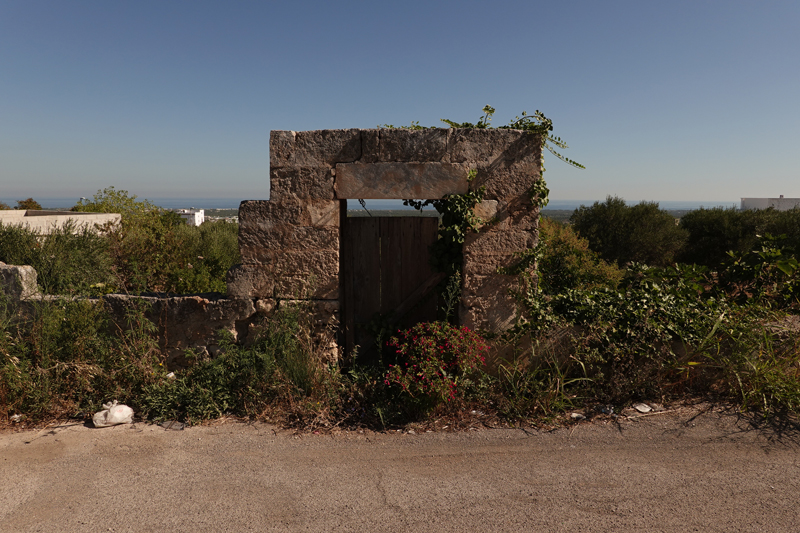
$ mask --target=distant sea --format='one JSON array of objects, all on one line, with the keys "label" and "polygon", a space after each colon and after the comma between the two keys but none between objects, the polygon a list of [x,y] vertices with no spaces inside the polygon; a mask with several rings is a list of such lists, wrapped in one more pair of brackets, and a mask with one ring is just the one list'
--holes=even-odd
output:
[{"label": "distant sea", "polygon": [[[202,209],[237,209],[243,198],[156,198],[146,198],[154,204],[167,209],[195,208]],[[691,210],[703,207],[738,207],[740,202],[710,201],[658,201],[661,208],[669,210]],[[565,200],[551,199],[545,210],[574,210],[582,205],[591,206],[595,200]],[[77,203],[80,198],[48,198],[33,198],[47,209],[69,209]],[[366,200],[367,209],[374,210],[404,210],[413,208],[403,205],[401,200]],[[1,201],[13,207],[20,198],[8,198],[0,197]],[[348,209],[362,209],[357,200],[348,200]],[[628,201],[628,205],[637,203]],[[139,196],[140,200],[145,198]]]},{"label": "distant sea", "polygon": [[[149,198],[138,196],[136,200],[142,200],[147,199],[152,203],[163,208],[168,209],[196,208],[201,209],[238,209],[240,203],[242,199],[234,198]],[[44,209],[68,209],[75,205],[80,199],[79,197],[75,198],[58,198],[34,197],[35,200],[41,204]],[[6,198],[0,197],[1,201],[12,207],[16,206],[16,202],[23,198]]]}]

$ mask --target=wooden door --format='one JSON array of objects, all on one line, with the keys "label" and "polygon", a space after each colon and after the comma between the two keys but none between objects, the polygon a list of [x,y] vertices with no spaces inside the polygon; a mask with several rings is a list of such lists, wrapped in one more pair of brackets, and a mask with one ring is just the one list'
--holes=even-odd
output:
[{"label": "wooden door", "polygon": [[438,219],[430,217],[351,217],[344,221],[342,249],[343,310],[346,348],[349,354],[358,345],[360,355],[376,354],[375,331],[382,326],[395,334],[398,328],[407,328],[419,322],[435,320],[437,303],[434,288],[445,275],[433,272],[429,262],[429,246],[437,239]]}]

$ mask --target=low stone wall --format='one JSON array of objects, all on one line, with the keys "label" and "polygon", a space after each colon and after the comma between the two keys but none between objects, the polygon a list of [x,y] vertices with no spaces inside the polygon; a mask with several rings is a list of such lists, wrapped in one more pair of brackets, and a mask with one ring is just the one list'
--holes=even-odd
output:
[{"label": "low stone wall", "polygon": [[256,310],[251,300],[241,299],[233,300],[227,299],[222,295],[206,295],[163,297],[111,294],[102,298],[109,310],[116,325],[122,328],[128,328],[127,316],[132,312],[142,311],[145,317],[157,326],[159,345],[166,358],[167,367],[173,369],[186,367],[191,363],[186,356],[186,351],[190,350],[199,358],[215,357],[219,352],[220,332],[228,332],[236,342],[243,342],[247,337],[250,325],[256,314]]},{"label": "low stone wall", "polygon": [[88,213],[65,211],[27,210],[0,210],[0,223],[7,225],[15,225],[22,226],[42,234],[48,234],[55,228],[61,228],[71,222],[74,226],[75,230],[79,230],[84,227],[93,228],[97,225],[103,225],[109,223],[119,223],[122,215],[114,213]]},{"label": "low stone wall", "polygon": [[[336,325],[338,318],[338,302],[304,302],[289,300],[278,301],[267,299],[229,299],[221,294],[210,294],[179,296],[136,296],[120,294],[111,294],[90,300],[107,306],[115,328],[128,329],[131,316],[142,316],[156,326],[158,344],[165,358],[167,368],[173,370],[189,366],[191,361],[187,356],[188,349],[198,358],[214,357],[219,353],[221,336],[227,332],[236,343],[246,344],[256,337],[260,322],[267,320],[283,305],[310,305],[312,335],[323,359],[335,362],[340,355],[335,337],[330,335],[331,325]],[[8,265],[0,262],[0,296],[22,305],[29,310],[39,302],[46,300],[55,300],[63,297],[40,294],[37,287],[37,272],[32,266]]]}]

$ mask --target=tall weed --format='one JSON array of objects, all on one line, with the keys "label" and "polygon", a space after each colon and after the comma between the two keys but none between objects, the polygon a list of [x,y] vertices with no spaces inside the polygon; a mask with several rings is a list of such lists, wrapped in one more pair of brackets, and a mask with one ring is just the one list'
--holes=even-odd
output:
[{"label": "tall weed", "polygon": [[800,332],[796,326],[788,331],[781,331],[780,325],[788,319],[778,313],[748,310],[738,310],[730,317],[721,317],[713,330],[691,355],[681,368],[689,379],[702,374],[700,384],[740,402],[743,409],[768,415],[792,413],[800,415]]},{"label": "tall weed", "polygon": [[79,228],[70,220],[65,226],[53,228],[49,234],[41,234],[25,227],[0,224],[0,261],[15,265],[29,265],[35,268],[38,275],[37,280],[42,292],[48,294],[83,295],[95,292],[98,285],[112,285],[114,281],[111,271],[111,258],[106,237],[85,226]]},{"label": "tall weed", "polygon": [[253,343],[248,346],[235,345],[229,337],[221,343],[222,353],[214,359],[197,362],[187,370],[176,372],[175,379],[152,384],[145,391],[144,399],[146,415],[154,419],[176,418],[194,421],[230,414],[240,416],[257,416],[277,405],[283,406],[285,413],[303,417],[310,413],[324,411],[337,401],[338,373],[330,368],[322,361],[321,354],[325,341],[314,337],[310,311],[302,304],[281,305],[273,315],[254,328],[257,332]]},{"label": "tall weed", "polygon": [[142,387],[165,376],[161,358],[149,329],[151,325],[140,312],[132,311],[131,318],[138,326],[124,331],[115,329],[101,301],[60,299],[31,302],[21,304],[4,301],[0,307],[0,406],[1,415],[21,413],[33,421],[91,411],[113,398],[139,409]]}]

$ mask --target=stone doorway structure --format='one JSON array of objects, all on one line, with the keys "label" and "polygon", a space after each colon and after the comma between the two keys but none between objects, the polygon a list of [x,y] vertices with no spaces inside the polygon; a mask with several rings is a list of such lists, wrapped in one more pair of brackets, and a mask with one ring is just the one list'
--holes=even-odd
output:
[{"label": "stone doorway structure", "polygon": [[[518,260],[518,253],[537,245],[539,209],[531,202],[530,191],[541,175],[542,136],[518,130],[494,129],[351,129],[296,132],[272,130],[270,138],[270,201],[242,201],[239,216],[240,224],[239,245],[243,262],[228,272],[228,298],[252,299],[257,309],[271,309],[276,299],[312,299],[322,319],[335,314],[341,323],[344,295],[341,276],[342,247],[347,199],[437,199],[449,194],[463,194],[473,187],[486,186],[485,200],[476,208],[476,214],[487,222],[478,232],[468,235],[463,250],[463,263],[459,323],[474,329],[498,333],[513,325],[517,306],[508,291],[517,287],[519,277],[499,273],[499,268],[513,266]],[[474,181],[468,181],[469,170],[478,171]]]}]

